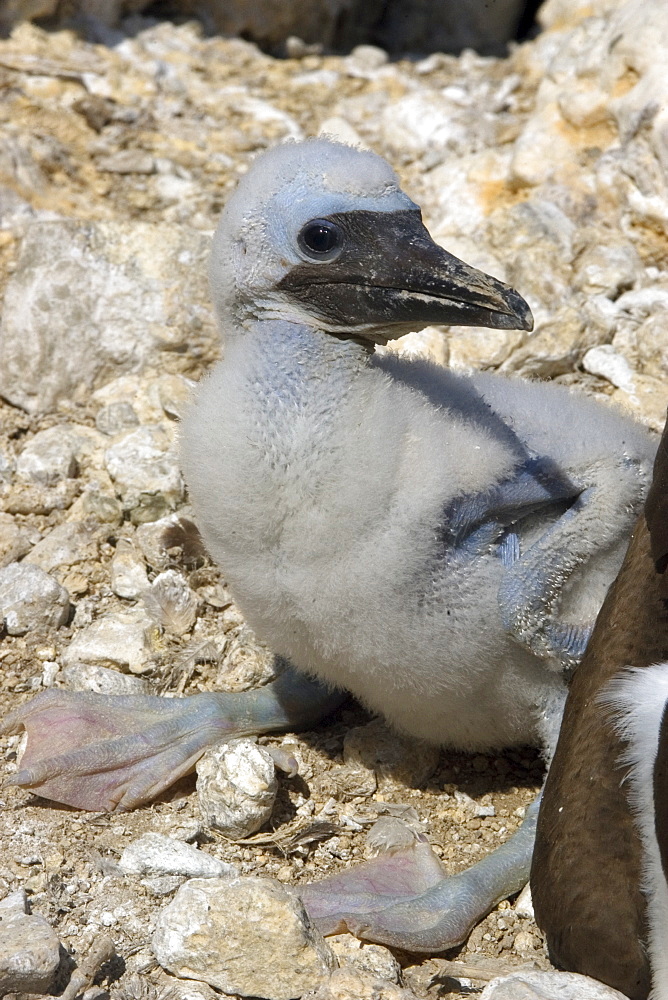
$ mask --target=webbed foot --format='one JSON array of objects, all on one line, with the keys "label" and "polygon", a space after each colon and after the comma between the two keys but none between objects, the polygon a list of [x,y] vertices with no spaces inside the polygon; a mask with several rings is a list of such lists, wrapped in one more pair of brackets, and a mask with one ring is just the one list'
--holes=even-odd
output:
[{"label": "webbed foot", "polygon": [[110,696],[49,689],[6,717],[2,726],[5,732],[14,733],[25,727],[28,742],[18,772],[9,779],[9,784],[30,788],[42,796],[79,808],[91,810],[120,811],[130,809],[158,795],[191,769],[206,747],[225,738],[224,720],[206,695],[177,699],[148,696]]},{"label": "webbed foot", "polygon": [[201,694],[175,699],[155,696],[119,696],[51,690],[42,693],[8,715],[1,725],[5,733],[16,733],[25,728],[28,741],[17,772],[8,783],[32,789],[41,796],[85,810],[126,811],[154,798],[192,769],[206,749],[230,737],[305,726],[318,720],[339,704],[344,696],[287,667],[273,683],[249,692]]},{"label": "webbed foot", "polygon": [[538,807],[538,799],[530,806],[526,818],[517,833],[498,849],[470,868],[453,876],[446,876],[437,858],[427,843],[420,843],[382,855],[366,863],[300,888],[300,894],[309,913],[323,934],[334,934],[346,930],[363,939],[412,951],[436,953],[460,945],[475,926],[500,900],[520,890],[528,882]]}]

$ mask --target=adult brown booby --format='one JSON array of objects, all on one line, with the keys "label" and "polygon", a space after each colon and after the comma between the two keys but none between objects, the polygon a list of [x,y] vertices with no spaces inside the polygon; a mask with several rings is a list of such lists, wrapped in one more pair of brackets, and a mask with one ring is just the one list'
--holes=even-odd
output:
[{"label": "adult brown booby", "polygon": [[668,714],[668,512],[668,425],[656,456],[653,481],[644,510],[635,527],[624,563],[604,602],[582,662],[573,677],[557,746],[544,789],[531,873],[531,884],[537,922],[546,934],[551,957],[562,968],[592,976],[621,991],[632,1000],[646,1000],[651,989],[654,1000],[668,999]]}]

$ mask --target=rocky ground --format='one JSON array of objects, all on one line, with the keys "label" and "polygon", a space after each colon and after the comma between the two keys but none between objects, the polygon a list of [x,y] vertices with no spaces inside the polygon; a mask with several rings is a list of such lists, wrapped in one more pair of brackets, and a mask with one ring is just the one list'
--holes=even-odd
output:
[{"label": "rocky ground", "polygon": [[[399,350],[428,353],[444,363],[557,380],[628,409],[657,431],[667,408],[668,340],[668,10],[661,0],[549,0],[542,11],[543,33],[502,59],[433,55],[418,61],[389,61],[382,50],[363,46],[344,58],[317,54],[294,42],[291,58],[275,60],[241,39],[203,38],[198,27],[128,18],[118,32],[98,25],[98,42],[22,24],[0,48],[0,284],[5,298],[0,326],[0,602],[4,622],[0,708],[6,712],[44,688],[183,694],[212,689],[243,690],[270,677],[271,663],[242,621],[218,572],[194,541],[174,444],[189,389],[220,352],[205,285],[206,246],[222,204],[256,152],[276,142],[324,132],[372,147],[392,161],[436,238],[457,255],[512,283],[530,301],[536,332],[431,329],[400,342]],[[330,873],[371,854],[389,816],[426,835],[448,870],[458,871],[497,845],[517,827],[541,780],[541,761],[534,750],[473,757],[403,744],[351,704],[314,732],[259,740],[255,751],[279,765],[277,796],[264,827],[234,840],[215,830],[188,777],[153,805],[120,816],[74,812],[10,787],[0,792],[0,925],[14,926],[15,940],[41,942],[27,978],[10,969],[2,983],[18,997],[62,991],[90,952],[90,977],[71,984],[71,996],[187,1000],[221,995],[212,986],[178,979],[157,962],[150,944],[165,908],[190,876],[223,872],[214,861],[233,863],[240,875],[267,875],[288,886]],[[357,985],[331,982],[327,996],[437,997],[483,986],[486,979],[517,967],[549,969],[542,940],[525,901],[499,904],[455,954],[426,960],[365,948],[341,938],[333,945],[341,962],[355,962]],[[166,835],[201,852],[172,858],[162,840],[125,850],[148,833]],[[260,958],[247,943],[246,966],[263,965],[280,982],[281,943]],[[337,960],[319,951],[320,970],[298,989],[318,988]],[[5,774],[15,771],[20,739],[5,738]],[[276,920],[287,927],[290,904],[280,897]],[[286,985],[267,996],[297,996],[297,986]]]}]

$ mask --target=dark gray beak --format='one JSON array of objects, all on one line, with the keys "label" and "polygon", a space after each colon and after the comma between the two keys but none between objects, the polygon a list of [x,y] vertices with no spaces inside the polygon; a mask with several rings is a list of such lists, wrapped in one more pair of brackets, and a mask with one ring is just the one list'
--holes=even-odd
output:
[{"label": "dark gray beak", "polygon": [[[295,267],[281,280],[280,287],[297,299],[310,312],[326,321],[328,327],[339,327],[354,332],[356,327],[402,327],[393,335],[400,336],[409,328],[417,329],[430,324],[481,326],[491,328],[532,330],[533,319],[529,306],[513,288],[459,260],[434,242],[422,222],[419,210],[406,210],[389,213],[360,211],[333,214],[320,221],[335,226],[340,245],[331,259],[306,262]],[[388,330],[382,339],[392,338],[393,333]]]}]

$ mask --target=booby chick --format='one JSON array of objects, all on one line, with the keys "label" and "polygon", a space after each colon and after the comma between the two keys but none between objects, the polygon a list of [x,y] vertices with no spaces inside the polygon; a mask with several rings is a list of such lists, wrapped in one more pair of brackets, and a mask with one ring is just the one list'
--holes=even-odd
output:
[{"label": "booby chick", "polygon": [[[257,159],[229,200],[214,238],[209,278],[224,342],[224,357],[201,386],[182,430],[182,462],[202,535],[251,627],[287,666],[274,684],[243,694],[203,694],[180,700],[46,692],[9,717],[9,729],[27,728],[28,747],[13,782],[84,809],[128,809],[155,795],[192,767],[206,747],[231,735],[306,726],[325,715],[347,690],[403,732],[461,749],[482,750],[529,743],[553,747],[565,696],[563,673],[578,661],[642,500],[654,449],[646,431],[618,413],[560,387],[478,373],[467,378],[424,362],[374,354],[374,346],[433,323],[531,329],[530,309],[516,291],[454,258],[430,239],[417,206],[403,192],[391,167],[377,155],[320,139],[278,147]],[[380,903],[368,899],[369,879],[308,903],[326,924],[341,922],[360,935],[415,950],[438,951],[462,941],[477,918],[528,878],[535,820],[533,809],[515,838],[473,869],[448,881],[428,863],[400,875],[391,854],[369,880],[387,889]]]},{"label": "booby chick", "polygon": [[655,462],[653,481],[644,511],[635,527],[624,563],[602,607],[587,651],[573,678],[557,747],[543,793],[531,877],[536,919],[546,933],[551,956],[560,967],[597,978],[634,1000],[646,1000],[652,987],[652,1000],[668,1000],[668,713],[668,426],[664,431]]}]

